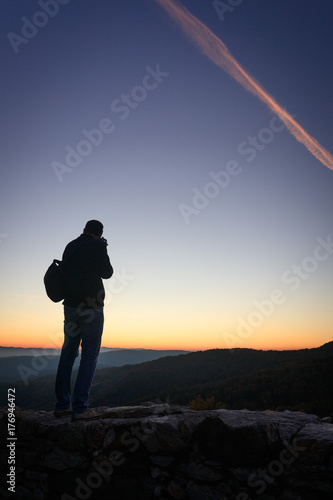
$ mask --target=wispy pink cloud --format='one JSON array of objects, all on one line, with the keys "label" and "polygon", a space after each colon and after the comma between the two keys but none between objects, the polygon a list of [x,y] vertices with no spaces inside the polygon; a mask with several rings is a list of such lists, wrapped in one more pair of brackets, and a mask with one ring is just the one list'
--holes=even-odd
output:
[{"label": "wispy pink cloud", "polygon": [[173,19],[178,23],[184,32],[190,39],[200,50],[204,54],[218,66],[224,70],[230,75],[248,91],[253,94],[266,104],[270,110],[277,114],[284,123],[292,135],[301,143],[323,164],[328,168],[333,170],[333,156],[323,147],[318,142],[318,141],[305,131],[289,113],[279,105],[276,101],[262,86],[255,78],[250,75],[233,56],[223,42],[204,24],[194,16],[177,0],[155,0],[169,15]]}]

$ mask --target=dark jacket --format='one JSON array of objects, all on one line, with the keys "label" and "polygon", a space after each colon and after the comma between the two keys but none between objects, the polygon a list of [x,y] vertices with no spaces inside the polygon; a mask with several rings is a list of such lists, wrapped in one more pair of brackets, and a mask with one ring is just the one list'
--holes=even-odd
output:
[{"label": "dark jacket", "polygon": [[91,308],[100,309],[104,306],[105,291],[103,285],[102,278],[106,279],[111,277],[113,273],[113,269],[108,256],[106,245],[102,240],[97,239],[90,235],[86,234],[81,234],[78,238],[70,242],[66,247],[62,256],[64,270],[68,278],[68,291],[63,304],[67,306],[76,307],[83,309]]}]

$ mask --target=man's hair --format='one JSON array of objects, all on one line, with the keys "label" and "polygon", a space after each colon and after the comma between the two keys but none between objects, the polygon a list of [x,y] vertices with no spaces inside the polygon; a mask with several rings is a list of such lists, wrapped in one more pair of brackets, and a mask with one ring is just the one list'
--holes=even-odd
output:
[{"label": "man's hair", "polygon": [[87,222],[84,229],[84,233],[92,234],[96,236],[100,236],[103,232],[103,225],[100,221],[96,220],[91,220]]}]

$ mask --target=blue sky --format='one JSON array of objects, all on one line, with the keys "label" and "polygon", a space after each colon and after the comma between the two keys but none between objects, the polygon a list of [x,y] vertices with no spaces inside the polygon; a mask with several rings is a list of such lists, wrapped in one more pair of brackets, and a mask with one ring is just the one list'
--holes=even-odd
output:
[{"label": "blue sky", "polygon": [[[71,0],[61,5],[52,18],[37,2],[4,2],[1,26],[2,93],[0,250],[1,262],[1,304],[4,329],[3,345],[47,345],[51,334],[62,336],[62,306],[50,302],[43,289],[43,275],[53,258],[60,258],[66,243],[80,235],[86,221],[93,218],[103,221],[111,260],[117,275],[105,286],[110,296],[105,308],[104,346],[152,347],[198,349],[230,346],[230,337],[236,346],[262,348],[313,347],[331,340],[332,315],[331,311],[332,255],[321,262],[307,261],[300,286],[294,293],[281,277],[314,255],[320,237],[326,241],[331,234],[333,174],[297,142],[266,107],[196,49],[154,0],[98,2]],[[220,18],[213,1],[185,0],[181,2],[225,43],[233,55],[317,141],[332,153],[332,102],[333,70],[331,66],[333,5],[327,0],[317,3],[294,0],[244,1]],[[253,302],[269,300],[273,289],[280,289],[285,299],[266,317],[243,339],[236,327],[257,309]],[[231,161],[236,166],[225,188],[208,187],[213,173],[226,172]],[[86,153],[75,167],[66,165],[66,154],[72,150]],[[83,144],[90,132],[102,125],[103,132],[93,136],[99,145]],[[9,33],[32,36],[24,43],[14,42]],[[59,177],[54,170],[55,161],[68,167]],[[26,19],[45,26],[25,29]],[[195,208],[191,216],[184,219],[184,206]]]}]

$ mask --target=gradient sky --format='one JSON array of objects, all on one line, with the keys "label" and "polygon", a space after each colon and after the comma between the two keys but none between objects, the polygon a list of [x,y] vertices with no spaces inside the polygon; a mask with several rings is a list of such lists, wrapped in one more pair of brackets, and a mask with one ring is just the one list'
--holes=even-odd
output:
[{"label": "gradient sky", "polygon": [[[207,58],[194,46],[154,0],[69,1],[63,4],[47,4],[53,16],[40,13],[44,2],[2,1],[0,58],[2,62],[1,97],[1,193],[0,201],[1,317],[1,346],[58,347],[62,344],[63,311],[61,303],[53,304],[44,293],[43,276],[53,258],[60,258],[66,243],[80,235],[87,219],[101,219],[115,276],[104,282],[107,294],[103,345],[109,347],[179,348],[191,350],[232,347],[279,349],[315,347],[332,340],[333,214],[333,174],[285,129],[265,106]],[[281,0],[230,2],[230,10],[216,12],[216,2],[204,0],[182,0],[182,4],[224,42],[232,54],[295,119],[332,154],[333,108],[332,26],[333,6],[332,1]],[[92,136],[96,145],[82,143],[88,133],[100,126],[104,131]],[[78,166],[66,162],[66,154],[78,149],[87,156],[68,158]],[[221,186],[214,184],[214,173],[224,180]],[[40,27],[31,29],[26,20],[36,22]]]}]

